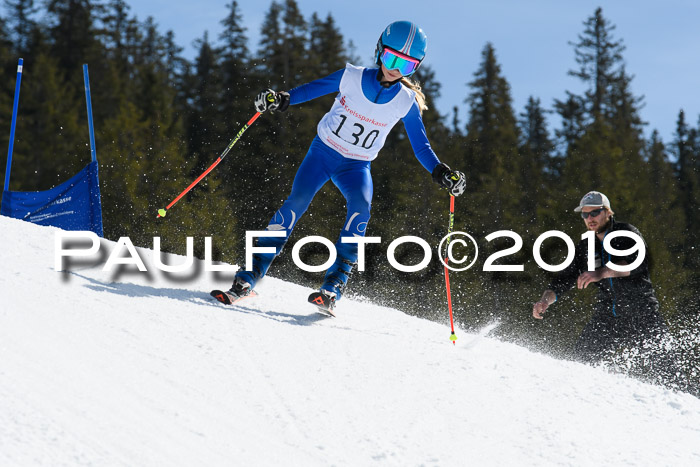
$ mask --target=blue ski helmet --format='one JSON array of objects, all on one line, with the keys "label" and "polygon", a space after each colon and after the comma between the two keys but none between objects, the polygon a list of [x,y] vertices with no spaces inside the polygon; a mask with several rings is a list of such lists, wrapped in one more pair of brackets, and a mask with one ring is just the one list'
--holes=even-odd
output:
[{"label": "blue ski helmet", "polygon": [[387,26],[379,38],[375,52],[375,61],[377,65],[381,65],[380,57],[385,47],[401,53],[417,60],[422,61],[425,56],[427,45],[427,37],[423,31],[416,25],[409,21],[396,21]]}]

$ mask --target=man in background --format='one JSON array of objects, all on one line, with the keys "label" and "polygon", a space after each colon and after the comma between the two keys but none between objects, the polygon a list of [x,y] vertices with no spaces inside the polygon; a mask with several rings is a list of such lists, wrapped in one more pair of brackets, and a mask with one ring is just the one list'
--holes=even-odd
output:
[{"label": "man in background", "polygon": [[[580,212],[587,230],[595,232],[594,246],[595,256],[595,268],[588,271],[588,257],[589,239],[584,239],[577,245],[573,262],[556,276],[533,307],[533,318],[542,319],[550,306],[559,298],[575,286],[580,290],[592,285],[598,289],[592,318],[583,330],[574,348],[575,359],[594,365],[621,348],[632,346],[643,347],[645,343],[660,342],[668,330],[658,310],[659,305],[650,280],[647,254],[642,262],[630,271],[616,271],[605,265],[611,263],[620,266],[633,264],[637,257],[646,247],[639,231],[632,225],[616,221],[608,197],[598,191],[591,191],[584,196],[574,211]],[[625,231],[638,235],[639,240],[626,236],[611,238],[609,250],[633,250],[630,254],[618,256],[604,248],[604,239],[608,234]]]}]

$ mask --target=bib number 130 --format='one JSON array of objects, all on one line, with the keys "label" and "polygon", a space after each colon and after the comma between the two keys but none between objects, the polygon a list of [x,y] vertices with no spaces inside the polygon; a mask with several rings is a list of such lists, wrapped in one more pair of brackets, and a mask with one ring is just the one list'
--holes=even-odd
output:
[{"label": "bib number 130", "polygon": [[357,131],[351,134],[355,141],[348,141],[339,134],[346,122],[347,117],[343,115],[340,115],[341,121],[337,128],[333,132],[337,137],[347,142],[356,146],[359,145],[366,149],[370,149],[376,140],[380,132],[377,129],[369,131],[362,140],[361,137],[365,131],[365,127],[359,123],[353,123],[353,126]]}]

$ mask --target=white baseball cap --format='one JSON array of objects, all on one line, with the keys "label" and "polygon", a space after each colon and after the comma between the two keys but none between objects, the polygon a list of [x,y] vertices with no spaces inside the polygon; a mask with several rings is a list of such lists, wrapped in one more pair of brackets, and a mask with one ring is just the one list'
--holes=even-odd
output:
[{"label": "white baseball cap", "polygon": [[606,195],[597,191],[591,191],[584,196],[580,201],[579,206],[574,209],[575,212],[581,212],[583,207],[598,207],[602,206],[610,209],[610,204],[609,200]]}]

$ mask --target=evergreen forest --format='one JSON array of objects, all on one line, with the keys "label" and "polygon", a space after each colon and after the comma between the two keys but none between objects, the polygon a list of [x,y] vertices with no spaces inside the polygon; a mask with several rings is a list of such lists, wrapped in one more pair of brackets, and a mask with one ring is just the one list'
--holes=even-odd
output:
[{"label": "evergreen forest", "polygon": [[[235,0],[229,4],[217,37],[202,34],[194,60],[185,59],[172,31],[159,31],[156,18],[138,19],[124,0],[6,0],[0,23],[0,129],[0,147],[8,147],[17,59],[25,58],[10,190],[45,190],[68,179],[90,161],[88,130],[81,66],[89,65],[105,234],[111,241],[127,235],[137,246],[152,247],[153,237],[160,236],[163,250],[184,255],[187,237],[194,237],[195,255],[203,258],[204,237],[213,237],[214,259],[244,265],[245,230],[262,230],[291,190],[292,178],[334,97],[330,95],[257,119],[222,163],[161,219],[156,219],[157,209],[164,207],[212,163],[254,113],[253,98],[262,89],[286,90],[342,69],[347,62],[365,66],[333,17],[302,11],[295,0],[271,1],[261,25],[248,24]],[[531,308],[553,276],[535,264],[531,248],[539,235],[550,230],[560,230],[577,242],[586,227],[572,211],[586,191],[599,190],[609,196],[617,219],[634,224],[643,234],[650,257],[652,278],[666,323],[684,343],[684,372],[700,381],[700,338],[697,331],[700,296],[700,120],[679,108],[673,140],[665,141],[639,116],[644,99],[631,93],[632,76],[625,66],[623,39],[615,36],[614,22],[599,8],[584,19],[571,48],[578,68],[560,71],[581,80],[584,93],[567,92],[548,107],[532,95],[523,109],[514,108],[508,78],[503,74],[495,47],[485,38],[478,68],[465,78],[465,94],[451,116],[439,114],[431,103],[442,89],[429,65],[422,66],[414,76],[426,93],[429,109],[422,114],[429,139],[441,160],[467,174],[467,192],[456,200],[455,229],[470,233],[478,242],[479,258],[470,270],[450,274],[455,320],[462,330],[477,329],[498,320],[497,337],[564,358],[591,315],[592,289],[572,292],[552,306],[545,321],[533,320]],[[387,243],[404,235],[416,235],[436,246],[448,231],[449,197],[417,162],[402,125],[398,123],[373,166],[374,198],[368,236],[382,237],[382,245],[368,245],[366,271],[353,273],[346,293],[446,324],[445,340],[449,334],[443,267],[435,255],[428,268],[416,273],[398,273],[386,260]],[[345,217],[345,201],[331,182],[320,191],[269,274],[313,288],[319,287],[324,274],[303,272],[292,263],[291,245],[307,235],[321,235],[335,242]],[[485,258],[514,244],[505,236],[489,243],[484,237],[499,230],[511,230],[522,236],[523,248],[496,263],[524,266],[524,272],[483,272]],[[550,238],[542,247],[542,257],[552,265],[562,262],[566,252],[563,243]],[[309,246],[302,250],[306,263],[321,264],[328,254],[324,246]],[[403,264],[414,264],[422,259],[422,249],[405,246],[396,251]],[[252,45],[248,38],[249,28],[261,28],[261,42]],[[547,114],[557,114],[558,128],[548,125]]]}]

